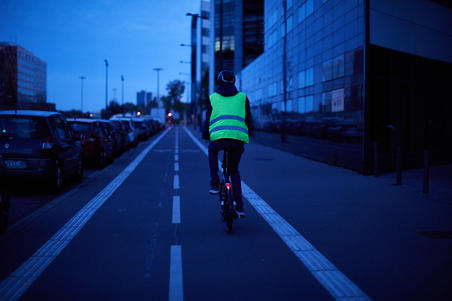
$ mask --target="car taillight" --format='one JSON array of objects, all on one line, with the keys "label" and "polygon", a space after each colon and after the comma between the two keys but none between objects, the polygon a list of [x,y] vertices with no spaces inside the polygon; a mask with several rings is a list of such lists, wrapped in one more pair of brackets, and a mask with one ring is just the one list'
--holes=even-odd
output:
[{"label": "car taillight", "polygon": [[54,146],[54,144],[51,136],[47,137],[42,143],[42,149],[45,150],[49,150],[53,148]]}]

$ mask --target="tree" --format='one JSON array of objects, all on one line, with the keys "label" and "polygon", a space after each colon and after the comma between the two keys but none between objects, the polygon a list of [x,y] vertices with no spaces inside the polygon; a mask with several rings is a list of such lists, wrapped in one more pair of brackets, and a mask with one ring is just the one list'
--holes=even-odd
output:
[{"label": "tree", "polygon": [[[167,98],[164,102],[168,102],[168,108],[172,108],[172,109],[180,114],[182,117],[186,106],[180,102],[183,94],[185,90],[185,82],[180,80],[173,80],[168,83],[167,86],[168,95]],[[165,108],[167,108],[167,107],[165,104]],[[168,109],[166,110],[169,111]]]}]

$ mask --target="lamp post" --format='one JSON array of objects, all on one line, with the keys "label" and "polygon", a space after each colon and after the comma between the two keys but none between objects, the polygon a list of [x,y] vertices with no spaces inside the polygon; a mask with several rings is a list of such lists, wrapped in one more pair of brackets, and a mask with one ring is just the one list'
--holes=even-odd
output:
[{"label": "lamp post", "polygon": [[105,90],[105,111],[107,111],[108,103],[108,68],[109,64],[107,59],[105,59],[104,61],[105,63],[106,69],[106,73]]},{"label": "lamp post", "polygon": [[281,134],[281,142],[283,143],[287,142],[286,121],[286,115],[287,93],[287,49],[286,51],[287,45],[286,47],[287,41],[287,1],[283,0],[283,8],[284,16],[283,14],[284,22],[284,27],[283,50],[283,91],[283,96],[284,110],[282,115]]},{"label": "lamp post", "polygon": [[153,70],[157,72],[157,102],[158,106],[160,106],[160,102],[159,89],[159,72],[163,70],[163,68],[154,68]]},{"label": "lamp post", "polygon": [[121,75],[121,91],[122,89],[121,94],[121,104],[124,105],[124,77],[125,76]]},{"label": "lamp post", "polygon": [[86,77],[84,76],[79,76],[79,78],[81,81],[81,111],[83,114],[83,82]]}]

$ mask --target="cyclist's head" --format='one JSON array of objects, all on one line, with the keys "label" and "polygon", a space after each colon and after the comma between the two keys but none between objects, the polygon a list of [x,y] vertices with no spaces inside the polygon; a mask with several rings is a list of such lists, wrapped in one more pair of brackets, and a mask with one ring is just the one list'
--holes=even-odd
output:
[{"label": "cyclist's head", "polygon": [[218,75],[217,79],[218,83],[227,83],[234,84],[236,79],[235,78],[234,74],[231,71],[227,70],[222,70]]}]

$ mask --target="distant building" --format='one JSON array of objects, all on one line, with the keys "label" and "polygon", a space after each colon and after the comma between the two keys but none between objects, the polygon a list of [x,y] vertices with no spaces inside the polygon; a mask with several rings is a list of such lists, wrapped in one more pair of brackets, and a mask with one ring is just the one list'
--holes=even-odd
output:
[{"label": "distant building", "polygon": [[152,92],[146,92],[145,100],[145,104],[148,105],[152,102]]},{"label": "distant building", "polygon": [[17,45],[0,42],[0,108],[19,108],[51,110],[55,110],[55,105],[47,103],[46,80],[46,63],[42,60],[35,56],[29,51]]},{"label": "distant building", "polygon": [[146,93],[143,89],[142,91],[137,92],[137,97],[136,102],[137,106],[144,106],[145,103]]}]

